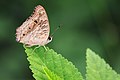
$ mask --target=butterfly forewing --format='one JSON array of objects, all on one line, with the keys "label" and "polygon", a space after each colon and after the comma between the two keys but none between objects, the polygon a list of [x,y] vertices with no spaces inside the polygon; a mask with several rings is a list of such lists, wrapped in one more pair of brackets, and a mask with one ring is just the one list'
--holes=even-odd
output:
[{"label": "butterfly forewing", "polygon": [[45,10],[42,6],[38,5],[35,9],[33,13],[21,26],[16,29],[16,40],[21,43],[31,46],[38,45],[42,46],[46,44],[47,44],[47,40],[49,35],[50,29],[48,18]]}]

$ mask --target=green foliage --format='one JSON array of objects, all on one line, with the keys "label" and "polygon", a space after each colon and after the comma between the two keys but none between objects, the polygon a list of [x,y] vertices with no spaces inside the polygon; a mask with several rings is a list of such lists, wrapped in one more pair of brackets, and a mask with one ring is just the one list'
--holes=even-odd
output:
[{"label": "green foliage", "polygon": [[93,52],[89,49],[87,49],[87,53],[85,54],[87,54],[86,59],[87,57],[87,62],[86,60],[87,65],[86,69],[87,71],[85,72],[87,72],[86,76],[86,80],[120,80],[120,75],[118,74],[113,70],[112,69],[107,63],[106,65],[106,62]]},{"label": "green foliage", "polygon": [[[37,80],[84,80],[80,72],[78,72],[78,69],[70,62],[59,54],[58,54],[51,49],[44,47],[34,48],[36,47],[31,48],[27,48],[25,47],[26,50],[24,51],[26,52],[28,57],[28,61],[30,62],[30,69],[32,70],[34,78]],[[87,49],[86,56],[87,61],[86,59],[87,66],[86,69],[87,74],[86,72],[86,80],[120,80],[120,75],[118,74],[113,70],[112,69],[107,63],[106,65],[106,62],[93,52],[89,49]]]},{"label": "green foliage", "polygon": [[40,48],[36,48],[34,51],[34,48],[26,48],[25,52],[26,52],[28,57],[28,61],[29,61],[31,65],[30,64],[30,68],[34,74],[33,75],[36,80],[83,80],[83,79],[80,73],[76,67],[75,69],[75,66],[70,62],[59,54],[58,54],[51,49],[47,48],[47,51],[45,48],[41,47]]},{"label": "green foliage", "polygon": [[50,71],[47,67],[44,67],[44,71],[47,76],[49,80],[64,80],[62,79],[54,73]]}]

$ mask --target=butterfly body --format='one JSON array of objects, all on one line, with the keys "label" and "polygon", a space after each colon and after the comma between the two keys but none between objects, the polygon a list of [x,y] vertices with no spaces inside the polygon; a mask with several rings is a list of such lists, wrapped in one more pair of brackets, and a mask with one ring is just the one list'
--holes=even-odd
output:
[{"label": "butterfly body", "polygon": [[26,45],[31,46],[32,46],[36,45],[43,46],[51,41],[53,39],[48,39],[52,37],[49,37],[50,28],[48,18],[45,10],[42,6],[38,5],[35,9],[33,13],[21,26],[16,29],[16,41],[17,41]]}]

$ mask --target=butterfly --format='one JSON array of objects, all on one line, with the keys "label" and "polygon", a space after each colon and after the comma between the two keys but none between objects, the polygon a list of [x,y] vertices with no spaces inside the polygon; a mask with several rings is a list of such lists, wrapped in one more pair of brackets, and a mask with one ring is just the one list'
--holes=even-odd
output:
[{"label": "butterfly", "polygon": [[21,26],[16,29],[16,40],[17,42],[25,44],[25,45],[30,47],[33,46],[37,45],[42,46],[43,46],[52,41],[52,37],[50,35],[49,37],[50,29],[48,18],[45,10],[41,5],[37,5],[39,6],[36,6],[34,10],[32,15],[27,19],[26,20]]}]

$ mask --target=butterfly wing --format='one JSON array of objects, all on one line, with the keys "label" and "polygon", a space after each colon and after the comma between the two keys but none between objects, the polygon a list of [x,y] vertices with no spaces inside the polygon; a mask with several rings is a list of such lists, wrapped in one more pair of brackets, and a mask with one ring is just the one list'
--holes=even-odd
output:
[{"label": "butterfly wing", "polygon": [[26,44],[30,46],[38,45],[42,45],[42,46],[46,44],[47,42],[47,41],[49,34],[50,30],[48,18],[45,10],[42,6],[38,5],[35,9],[33,13],[20,27],[16,29],[16,40],[21,43]]}]

